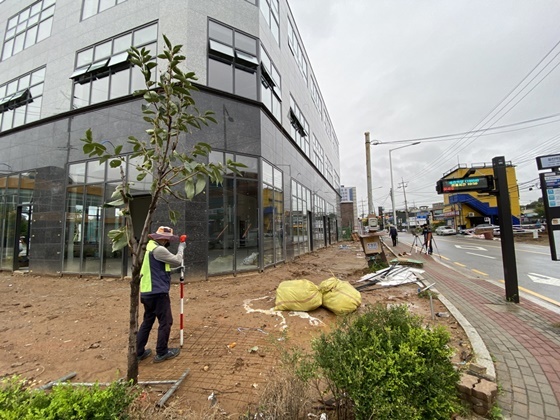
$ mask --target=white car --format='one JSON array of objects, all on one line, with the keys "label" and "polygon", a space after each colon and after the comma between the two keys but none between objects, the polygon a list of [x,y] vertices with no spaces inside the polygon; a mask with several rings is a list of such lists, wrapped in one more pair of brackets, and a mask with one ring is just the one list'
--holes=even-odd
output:
[{"label": "white car", "polygon": [[453,228],[446,226],[441,226],[435,229],[436,236],[437,235],[454,235],[456,234],[456,230]]}]

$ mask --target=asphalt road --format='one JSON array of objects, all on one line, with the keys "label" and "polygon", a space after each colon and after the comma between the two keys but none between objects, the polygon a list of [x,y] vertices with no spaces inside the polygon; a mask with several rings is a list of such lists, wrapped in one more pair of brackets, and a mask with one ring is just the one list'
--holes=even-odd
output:
[{"label": "asphalt road", "polygon": [[[504,274],[502,254],[500,241],[496,241],[473,238],[462,235],[453,235],[451,236],[434,236],[434,256],[468,276],[504,284]],[[560,261],[551,261],[550,248],[546,246],[516,243],[515,249],[518,284],[520,291],[544,300],[560,307]],[[414,237],[406,233],[399,233],[399,239],[401,243],[414,243]],[[411,246],[411,254],[415,255],[416,247]],[[422,245],[422,236],[417,242]]]}]

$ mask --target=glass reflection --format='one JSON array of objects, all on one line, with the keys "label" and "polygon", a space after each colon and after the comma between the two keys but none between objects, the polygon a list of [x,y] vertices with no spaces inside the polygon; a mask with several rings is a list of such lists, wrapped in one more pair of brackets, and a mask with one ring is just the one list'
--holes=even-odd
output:
[{"label": "glass reflection", "polygon": [[211,275],[233,271],[234,241],[233,209],[234,204],[232,179],[225,179],[223,185],[214,184],[210,184],[208,190],[209,197],[208,218],[208,274]]}]

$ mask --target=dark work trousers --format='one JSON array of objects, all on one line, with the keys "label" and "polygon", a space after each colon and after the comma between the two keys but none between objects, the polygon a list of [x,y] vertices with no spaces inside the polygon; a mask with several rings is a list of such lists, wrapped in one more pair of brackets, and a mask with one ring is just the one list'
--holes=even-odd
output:
[{"label": "dark work trousers", "polygon": [[156,349],[156,353],[161,356],[166,354],[168,350],[168,342],[173,322],[171,306],[169,294],[165,293],[140,297],[144,308],[144,314],[143,321],[139,329],[137,337],[137,355],[140,356],[144,353],[151,329],[156,319],[158,320],[158,333]]},{"label": "dark work trousers", "polygon": [[397,237],[395,234],[394,236],[392,235],[391,237],[393,245],[394,246],[398,245],[397,244]]}]

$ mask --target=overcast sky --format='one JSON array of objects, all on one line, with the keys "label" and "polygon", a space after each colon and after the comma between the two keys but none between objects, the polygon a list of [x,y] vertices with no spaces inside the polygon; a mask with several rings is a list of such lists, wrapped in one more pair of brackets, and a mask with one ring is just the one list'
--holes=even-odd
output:
[{"label": "overcast sky", "polygon": [[[541,196],[535,157],[560,153],[560,116],[542,119],[560,113],[560,14],[560,0],[290,0],[290,6],[340,143],[341,185],[357,187],[358,212],[367,211],[367,188],[364,132],[369,131],[371,139],[384,143],[459,133],[490,128],[484,135],[466,135],[444,140],[432,140],[391,152],[396,204],[396,208],[404,208],[403,180],[408,206],[430,205],[444,200],[435,193],[435,183],[443,174],[460,164],[490,163],[495,156],[503,156],[515,165],[521,194],[521,204],[527,204]],[[413,141],[371,146],[373,204],[391,209],[389,151]],[[539,120],[530,123],[518,124],[529,120]]]}]

